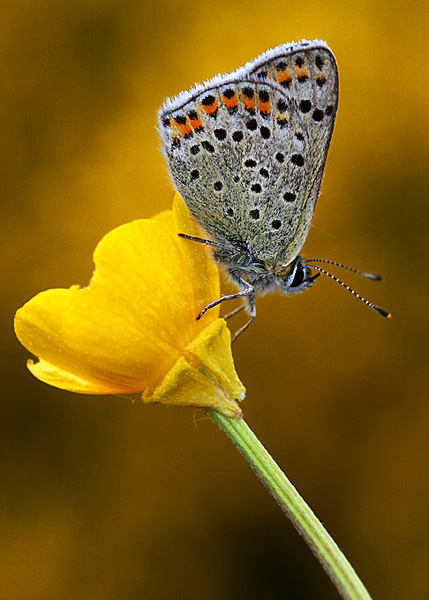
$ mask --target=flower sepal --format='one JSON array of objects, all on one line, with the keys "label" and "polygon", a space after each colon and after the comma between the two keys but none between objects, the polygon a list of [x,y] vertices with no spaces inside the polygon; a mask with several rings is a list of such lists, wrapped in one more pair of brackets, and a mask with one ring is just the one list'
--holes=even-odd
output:
[{"label": "flower sepal", "polygon": [[142,395],[143,402],[187,406],[216,411],[229,418],[240,419],[243,415],[237,402],[245,398],[245,389],[235,372],[231,350],[230,333],[223,319],[218,318],[205,328],[201,332],[183,351],[183,355],[178,359],[157,387],[152,390],[148,388]]}]

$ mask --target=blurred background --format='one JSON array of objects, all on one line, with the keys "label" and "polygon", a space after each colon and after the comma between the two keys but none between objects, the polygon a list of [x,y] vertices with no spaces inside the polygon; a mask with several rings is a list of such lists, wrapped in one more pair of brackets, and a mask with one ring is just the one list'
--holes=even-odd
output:
[{"label": "blurred background", "polygon": [[227,439],[204,416],[189,409],[149,407],[116,397],[84,397],[53,389],[33,379],[24,366],[29,354],[15,339],[12,327],[14,311],[42,289],[87,283],[92,273],[92,252],[101,236],[116,226],[170,208],[173,197],[155,130],[157,109],[164,99],[220,72],[231,71],[272,46],[303,38],[325,38],[337,57],[340,75],[340,103],[325,179],[304,255],[331,259],[386,276],[382,283],[369,282],[344,271],[339,275],[364,296],[392,312],[393,321],[384,320],[325,277],[311,291],[292,299],[273,294],[258,301],[258,320],[234,348],[237,371],[248,389],[244,416],[347,555],[376,600],[419,600],[428,597],[427,459],[428,385],[427,191],[428,80],[426,5],[422,2],[296,2],[274,0],[269,3],[219,0],[215,5],[182,1],[2,0],[0,52],[2,90],[0,99],[1,295],[3,392],[0,407],[0,597],[15,600],[182,598],[327,600],[339,597],[314,557]]}]

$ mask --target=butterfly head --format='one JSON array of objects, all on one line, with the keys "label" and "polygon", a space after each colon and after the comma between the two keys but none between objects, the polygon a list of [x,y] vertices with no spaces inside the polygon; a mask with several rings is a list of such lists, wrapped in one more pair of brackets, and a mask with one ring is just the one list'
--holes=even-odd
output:
[{"label": "butterfly head", "polygon": [[311,274],[311,268],[301,256],[297,256],[292,262],[285,267],[270,268],[262,262],[253,262],[246,270],[246,273],[242,268],[238,274],[232,265],[227,265],[228,270],[232,276],[237,275],[244,276],[260,295],[263,295],[277,290],[287,295],[297,294],[312,286],[321,273]]},{"label": "butterfly head", "polygon": [[311,275],[311,270],[304,260],[302,256],[297,256],[282,274],[281,284],[279,286],[280,291],[289,295],[299,293],[312,286],[316,280],[320,275],[320,273],[316,273],[315,275]]}]

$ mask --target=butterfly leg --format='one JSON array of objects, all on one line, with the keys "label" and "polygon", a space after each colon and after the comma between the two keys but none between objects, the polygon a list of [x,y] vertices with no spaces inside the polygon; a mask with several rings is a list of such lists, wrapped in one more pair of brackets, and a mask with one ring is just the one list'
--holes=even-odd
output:
[{"label": "butterfly leg", "polygon": [[187,234],[182,233],[178,233],[178,237],[207,245],[215,246],[219,246],[220,245],[216,243],[210,240],[209,240],[202,238],[191,236]]},{"label": "butterfly leg", "polygon": [[[255,298],[255,291],[254,287],[242,278],[237,278],[237,282],[243,289],[239,292],[235,294],[223,296],[204,307],[200,313],[197,317],[197,321],[204,315],[207,310],[216,306],[225,301],[232,300],[240,298],[249,297]],[[249,308],[254,305],[256,308],[256,304],[255,301],[250,301],[250,305]],[[255,307],[253,312],[254,312],[256,317],[256,309]]]},{"label": "butterfly leg", "polygon": [[245,307],[250,315],[250,318],[244,326],[237,330],[232,339],[233,344],[239,336],[249,327],[256,317],[256,297],[254,292],[253,294],[246,297],[246,302],[247,306],[243,305],[240,310]]},{"label": "butterfly leg", "polygon": [[229,319],[233,317],[240,312],[245,308],[245,305],[243,303],[241,306],[224,316],[222,317],[225,319]]},{"label": "butterfly leg", "polygon": [[[224,317],[226,319],[233,317],[245,308],[251,317],[247,323],[234,334],[232,341],[233,343],[239,335],[245,331],[256,318],[256,297],[254,287],[246,281],[240,277],[234,276],[230,273],[231,277],[238,286],[245,289],[235,294],[224,296],[204,307],[197,317],[197,321],[204,315],[207,310],[216,306],[225,301],[240,298],[245,298],[245,303]],[[200,243],[224,249],[232,250],[234,254],[237,252],[237,248],[231,248],[221,244],[202,238],[191,236],[187,234],[179,233],[179,237]]]},{"label": "butterfly leg", "polygon": [[202,238],[191,236],[187,234],[181,233],[179,233],[178,236],[179,237],[206,245],[208,245],[220,248],[225,248],[226,246],[204,238]]},{"label": "butterfly leg", "polygon": [[235,294],[224,296],[206,306],[200,313],[197,318],[198,321],[204,314],[208,310],[216,306],[225,301],[240,298],[245,298],[246,304],[230,313],[227,317],[228,318],[236,314],[244,308],[247,310],[251,317],[247,323],[242,328],[237,331],[233,337],[232,342],[236,340],[239,335],[245,331],[256,318],[256,296],[254,287],[244,280],[240,278],[237,278],[237,282],[244,290]]}]

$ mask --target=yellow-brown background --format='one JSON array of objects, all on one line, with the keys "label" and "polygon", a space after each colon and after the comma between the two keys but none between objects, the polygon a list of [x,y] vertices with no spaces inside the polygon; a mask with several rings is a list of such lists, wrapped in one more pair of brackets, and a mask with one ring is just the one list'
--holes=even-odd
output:
[{"label": "yellow-brown background", "polygon": [[1,241],[2,393],[0,424],[0,597],[16,600],[181,598],[192,599],[333,599],[339,597],[308,550],[229,442],[212,424],[187,410],[147,407],[119,398],[77,396],[50,388],[34,380],[25,370],[26,352],[13,337],[13,311],[41,289],[87,283],[92,271],[91,252],[102,235],[117,225],[170,207],[172,197],[155,130],[156,112],[163,99],[221,71],[231,71],[271,46],[305,37],[326,39],[337,56],[340,73],[340,105],[321,198],[305,254],[331,258],[386,275],[380,285],[343,273],[344,278],[366,296],[394,313],[391,323],[377,316],[326,278],[301,297],[289,299],[275,295],[259,300],[257,322],[234,348],[237,369],[249,392],[244,405],[246,420],[272,452],[349,557],[376,600],[421,600],[428,594],[427,484],[425,480],[428,348],[427,239],[427,37],[424,2],[262,2],[191,2],[3,0],[1,10]]}]

